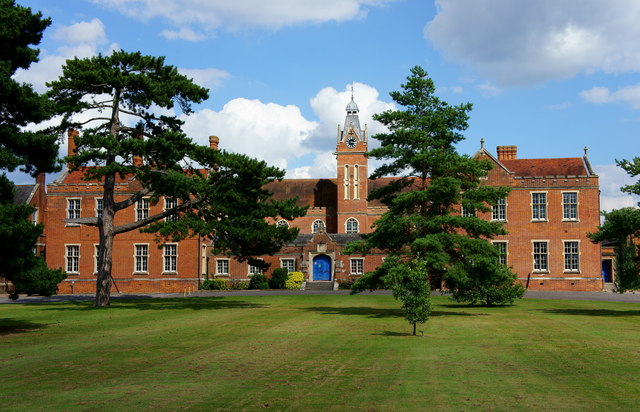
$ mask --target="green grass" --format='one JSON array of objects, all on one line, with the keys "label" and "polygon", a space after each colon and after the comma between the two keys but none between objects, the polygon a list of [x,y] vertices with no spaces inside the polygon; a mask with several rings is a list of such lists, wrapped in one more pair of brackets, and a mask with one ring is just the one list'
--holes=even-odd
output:
[{"label": "green grass", "polygon": [[640,308],[636,304],[541,300],[522,300],[514,306],[491,308],[460,306],[443,297],[435,297],[433,318],[419,328],[425,334],[415,338],[392,297],[375,295],[345,296],[298,296],[117,300],[110,309],[94,309],[89,302],[0,305],[0,409],[7,410],[304,410],[357,410],[380,411],[407,410],[507,411],[516,410],[637,410],[640,397]]}]

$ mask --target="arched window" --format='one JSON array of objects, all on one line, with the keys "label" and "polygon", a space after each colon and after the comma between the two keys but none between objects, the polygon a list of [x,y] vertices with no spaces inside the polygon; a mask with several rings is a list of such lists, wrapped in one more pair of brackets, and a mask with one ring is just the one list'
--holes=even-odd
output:
[{"label": "arched window", "polygon": [[312,225],[312,233],[318,233],[322,231],[325,231],[325,225],[323,221],[319,219],[317,220],[315,220]]},{"label": "arched window", "polygon": [[276,224],[277,228],[278,227],[284,226],[289,227],[289,223],[285,220],[279,220]]},{"label": "arched window", "polygon": [[359,194],[359,166],[355,164],[354,169],[354,194],[353,198],[357,200],[359,200],[360,199]]},{"label": "arched window", "polygon": [[358,221],[354,218],[350,218],[348,219],[347,219],[345,224],[346,228],[346,233],[359,233],[359,225]]},{"label": "arched window", "polygon": [[349,186],[350,174],[349,165],[345,165],[344,168],[344,199],[347,200],[350,198],[349,193]]}]

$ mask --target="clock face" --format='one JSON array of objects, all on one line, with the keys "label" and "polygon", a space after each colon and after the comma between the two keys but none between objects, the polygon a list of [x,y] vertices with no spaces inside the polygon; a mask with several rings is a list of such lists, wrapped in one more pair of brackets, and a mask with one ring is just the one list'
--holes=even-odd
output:
[{"label": "clock face", "polygon": [[353,149],[356,145],[357,144],[357,140],[355,137],[351,136],[352,137],[347,138],[346,142],[346,146],[349,148]]}]

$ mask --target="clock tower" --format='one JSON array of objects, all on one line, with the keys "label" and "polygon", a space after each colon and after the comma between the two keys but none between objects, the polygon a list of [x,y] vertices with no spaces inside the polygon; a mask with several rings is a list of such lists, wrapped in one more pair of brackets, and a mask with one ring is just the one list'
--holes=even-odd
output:
[{"label": "clock tower", "polygon": [[368,171],[366,154],[368,141],[367,128],[361,129],[359,118],[359,109],[352,96],[351,100],[346,107],[346,116],[343,129],[338,126],[336,154],[337,158],[337,213],[338,233],[363,233],[369,229],[367,218]]}]

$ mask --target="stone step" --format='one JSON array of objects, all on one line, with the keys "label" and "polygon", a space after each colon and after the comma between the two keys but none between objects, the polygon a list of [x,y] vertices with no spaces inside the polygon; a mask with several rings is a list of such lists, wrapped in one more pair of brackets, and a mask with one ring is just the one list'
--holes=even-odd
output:
[{"label": "stone step", "polygon": [[306,282],[305,290],[310,291],[308,290],[319,291],[330,291],[334,290],[334,282],[326,282],[321,281],[317,282]]}]

